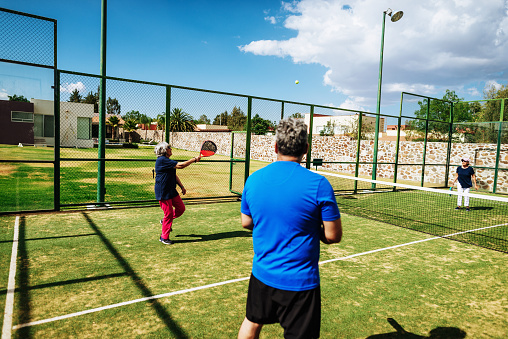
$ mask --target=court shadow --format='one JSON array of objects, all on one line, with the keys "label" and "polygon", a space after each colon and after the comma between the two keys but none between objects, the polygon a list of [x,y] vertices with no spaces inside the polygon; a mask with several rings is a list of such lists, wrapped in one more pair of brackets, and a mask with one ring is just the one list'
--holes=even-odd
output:
[{"label": "court shadow", "polygon": [[396,331],[387,333],[371,335],[365,339],[428,339],[464,339],[467,335],[465,331],[455,327],[437,327],[429,332],[429,336],[425,336],[419,335],[406,331],[397,321],[392,318],[388,318],[387,320],[390,324]]},{"label": "court shadow", "polygon": [[[243,231],[238,231],[226,232],[211,234],[205,234],[201,235],[197,234],[180,234],[173,237],[172,241],[175,243],[183,243],[196,242],[209,241],[225,239],[231,238],[252,237],[252,232],[247,231]],[[188,237],[195,238],[197,239],[174,240],[180,237]]]},{"label": "court shadow", "polygon": [[471,211],[478,210],[492,210],[493,208],[493,207],[477,206],[471,206],[470,209]]},{"label": "court shadow", "polygon": [[[116,259],[123,269],[127,276],[129,276],[134,284],[139,290],[144,297],[152,297],[154,295],[146,285],[142,279],[116,249],[106,236],[101,231],[87,213],[82,212],[82,214],[96,234],[101,240],[114,258]],[[160,319],[163,321],[170,332],[173,338],[184,339],[189,338],[187,334],[181,329],[164,307],[160,303],[157,299],[152,299],[147,302],[154,310]]]}]

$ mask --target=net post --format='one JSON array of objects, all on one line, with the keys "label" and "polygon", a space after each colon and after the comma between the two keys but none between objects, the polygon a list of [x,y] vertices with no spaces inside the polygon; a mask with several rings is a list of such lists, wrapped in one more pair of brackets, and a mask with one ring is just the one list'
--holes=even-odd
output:
[{"label": "net post", "polygon": [[284,119],[284,114],[285,102],[283,101],[281,101],[281,120]]}]

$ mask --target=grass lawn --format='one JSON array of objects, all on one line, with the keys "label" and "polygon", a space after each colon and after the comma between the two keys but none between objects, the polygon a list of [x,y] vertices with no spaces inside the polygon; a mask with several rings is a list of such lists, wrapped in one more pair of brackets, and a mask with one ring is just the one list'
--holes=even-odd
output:
[{"label": "grass lawn", "polygon": [[[185,214],[176,221],[171,237],[176,243],[170,247],[159,243],[161,209],[145,208],[25,215],[20,217],[20,234],[14,310],[14,325],[28,324],[13,331],[13,338],[91,338],[104,337],[127,338],[234,338],[243,319],[248,280],[231,281],[248,277],[251,269],[252,251],[251,233],[241,228],[239,218],[240,203],[188,204]],[[419,232],[343,213],[344,240],[339,244],[321,246],[321,261],[334,260],[320,265],[322,281],[322,338],[361,338],[394,332],[386,318],[393,318],[409,332],[427,337],[430,331],[463,332],[470,338],[505,338],[507,333],[506,321],[507,317],[508,258],[506,254],[440,238],[389,249],[387,247],[433,238]],[[2,320],[14,223],[14,216],[0,217],[0,295]],[[268,325],[263,329],[262,338],[282,338],[280,325]],[[164,297],[107,308],[111,305],[172,292]],[[85,314],[75,314],[100,307],[106,308]],[[76,315],[60,320],[54,317]],[[29,325],[34,322],[45,320],[49,322]],[[231,282],[223,285],[209,286],[221,282]]]}]

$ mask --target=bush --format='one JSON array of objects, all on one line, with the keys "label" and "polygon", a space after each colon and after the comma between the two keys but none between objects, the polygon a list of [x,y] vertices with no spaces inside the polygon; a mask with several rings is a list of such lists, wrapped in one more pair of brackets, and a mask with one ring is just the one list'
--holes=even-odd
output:
[{"label": "bush", "polygon": [[134,143],[123,143],[123,147],[126,148],[136,148],[136,149],[138,148],[138,144]]}]

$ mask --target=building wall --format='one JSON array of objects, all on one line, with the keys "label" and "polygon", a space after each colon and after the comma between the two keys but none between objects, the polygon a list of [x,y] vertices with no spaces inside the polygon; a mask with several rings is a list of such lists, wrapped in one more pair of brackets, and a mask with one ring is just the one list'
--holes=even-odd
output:
[{"label": "building wall", "polygon": [[[77,103],[71,102],[60,102],[60,146],[65,147],[93,148],[93,142],[92,138],[86,139],[78,139],[77,134],[77,119],[80,117],[92,119],[94,112],[94,105],[92,104]],[[34,113],[46,115],[54,115],[54,110],[53,101],[49,100],[32,99],[34,106]],[[44,138],[45,140],[40,142],[52,145],[55,143],[54,138]]]},{"label": "building wall", "polygon": [[0,143],[3,144],[18,145],[19,143],[26,144],[34,144],[34,137],[33,130],[34,126],[33,122],[11,122],[11,111],[29,112],[33,113],[34,108],[32,103],[13,101],[0,100],[0,124],[1,128],[0,135]]}]

